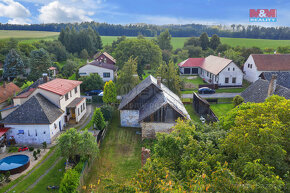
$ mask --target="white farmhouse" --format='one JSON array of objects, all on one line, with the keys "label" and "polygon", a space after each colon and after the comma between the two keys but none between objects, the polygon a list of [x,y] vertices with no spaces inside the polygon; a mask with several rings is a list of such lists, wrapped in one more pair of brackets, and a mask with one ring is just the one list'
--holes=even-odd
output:
[{"label": "white farmhouse", "polygon": [[36,88],[31,88],[26,92],[23,93],[14,98],[15,109],[7,115],[3,121],[5,128],[9,128],[6,134],[9,137],[15,138],[16,142],[22,144],[40,144],[44,142],[50,144],[58,132],[64,129],[65,124],[70,121],[79,122],[86,112],[86,102],[85,98],[80,97],[80,87],[81,81],[68,80],[64,79],[54,79],[54,80],[41,84]]},{"label": "white farmhouse", "polygon": [[205,81],[211,84],[217,84],[220,86],[242,86],[243,80],[243,73],[242,71],[232,60],[211,55],[205,58],[190,58],[178,64],[180,70],[180,74],[185,75],[198,75]]},{"label": "white farmhouse", "polygon": [[262,73],[267,72],[290,72],[290,54],[251,54],[247,60],[244,65],[243,70],[245,74],[245,79],[251,82],[254,82],[259,79],[259,77]]},{"label": "white farmhouse", "polygon": [[89,76],[91,73],[94,74],[98,73],[103,80],[103,81],[107,81],[114,80],[115,74],[117,70],[117,68],[115,65],[94,60],[93,62],[87,64],[79,69],[79,75],[82,76]]}]

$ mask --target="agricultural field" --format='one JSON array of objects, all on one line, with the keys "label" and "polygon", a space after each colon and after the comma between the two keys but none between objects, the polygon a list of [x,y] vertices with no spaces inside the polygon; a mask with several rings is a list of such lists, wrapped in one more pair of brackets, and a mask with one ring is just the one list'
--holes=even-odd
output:
[{"label": "agricultural field", "polygon": [[[277,40],[261,39],[257,39],[237,38],[225,38],[221,37],[221,42],[229,45],[234,47],[236,46],[247,47],[251,47],[256,46],[262,48],[260,49],[271,48],[276,48],[279,46],[290,46],[290,40]],[[189,37],[173,37],[171,41],[174,49],[183,47],[184,43]],[[113,41],[117,39],[117,36],[102,36],[102,39],[103,45],[111,44]],[[149,39],[153,39],[155,37],[146,37]],[[126,37],[129,38],[137,38],[135,37]]]},{"label": "agricultural field", "polygon": [[14,38],[22,41],[23,42],[28,42],[26,43],[42,40],[48,40],[46,41],[57,39],[59,34],[58,32],[53,32],[35,31],[25,31],[7,30],[0,30],[0,39],[5,39]]}]

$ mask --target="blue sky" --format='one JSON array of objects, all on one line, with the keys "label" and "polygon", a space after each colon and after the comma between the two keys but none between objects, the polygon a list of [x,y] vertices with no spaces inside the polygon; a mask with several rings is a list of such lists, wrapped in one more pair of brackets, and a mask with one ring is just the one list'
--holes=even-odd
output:
[{"label": "blue sky", "polygon": [[[92,21],[103,22],[117,24],[141,23],[160,24],[186,24],[190,23],[213,24],[223,24],[227,25],[234,24],[255,24],[269,26],[290,26],[290,0],[242,0],[238,1],[234,0],[0,0],[0,23],[16,23],[21,24],[28,23],[50,23]],[[249,9],[277,9],[277,22],[269,23],[249,23]]]}]

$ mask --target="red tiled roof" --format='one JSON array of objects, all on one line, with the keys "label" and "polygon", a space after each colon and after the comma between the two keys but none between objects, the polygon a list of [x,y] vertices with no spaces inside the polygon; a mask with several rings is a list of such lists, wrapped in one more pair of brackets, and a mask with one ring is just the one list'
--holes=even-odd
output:
[{"label": "red tiled roof", "polygon": [[32,94],[36,89],[37,88],[30,88],[28,91],[21,94],[13,98],[26,98]]},{"label": "red tiled roof", "polygon": [[12,82],[11,82],[7,84],[6,83],[5,89],[3,85],[1,86],[0,87],[0,103],[2,103],[6,101],[7,99],[8,101],[8,98],[13,96],[16,93],[22,90],[16,85]]},{"label": "red tiled roof", "polygon": [[0,137],[6,133],[10,128],[0,128]]},{"label": "red tiled roof", "polygon": [[201,67],[204,62],[205,59],[203,58],[188,58],[188,59],[178,64],[178,66],[183,67]]},{"label": "red tiled roof", "polygon": [[55,79],[46,83],[39,85],[38,88],[49,91],[62,96],[63,95],[64,95],[75,88],[76,87],[82,83],[82,81],[70,80],[65,79],[61,79],[57,78],[58,79]]},{"label": "red tiled roof", "polygon": [[253,54],[250,56],[252,56],[259,71],[290,71],[290,54]]}]

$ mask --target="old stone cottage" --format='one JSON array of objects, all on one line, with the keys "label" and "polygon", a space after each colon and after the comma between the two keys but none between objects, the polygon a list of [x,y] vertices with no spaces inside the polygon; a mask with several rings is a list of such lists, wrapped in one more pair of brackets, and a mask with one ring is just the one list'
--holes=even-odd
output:
[{"label": "old stone cottage", "polygon": [[190,117],[179,97],[170,90],[157,79],[150,75],[127,94],[123,98],[119,106],[121,123],[122,127],[142,127],[142,138],[154,138],[157,132],[170,132],[172,127],[174,126],[178,118],[190,119]]}]

